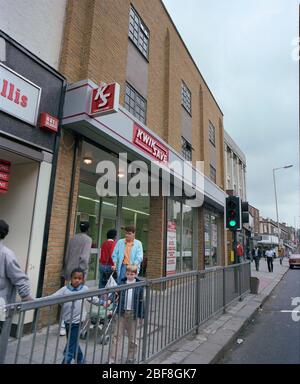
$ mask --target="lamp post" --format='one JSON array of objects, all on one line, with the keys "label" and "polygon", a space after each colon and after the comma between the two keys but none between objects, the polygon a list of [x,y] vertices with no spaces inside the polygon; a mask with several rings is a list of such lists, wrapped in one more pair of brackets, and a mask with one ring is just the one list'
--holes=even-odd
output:
[{"label": "lamp post", "polygon": [[286,166],[277,168],[273,168],[273,174],[274,190],[275,194],[276,212],[277,227],[278,243],[278,248],[279,250],[280,238],[280,233],[279,222],[278,209],[277,194],[276,187],[275,172],[276,170],[285,169],[293,167],[293,165],[288,165]]}]

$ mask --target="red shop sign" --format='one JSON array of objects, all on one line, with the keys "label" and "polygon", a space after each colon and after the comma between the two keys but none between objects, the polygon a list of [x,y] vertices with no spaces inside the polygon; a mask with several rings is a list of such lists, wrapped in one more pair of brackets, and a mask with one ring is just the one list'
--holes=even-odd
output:
[{"label": "red shop sign", "polygon": [[59,119],[45,112],[42,112],[40,116],[40,128],[50,131],[55,132],[59,131],[58,130]]},{"label": "red shop sign", "polygon": [[10,168],[11,164],[9,161],[3,160],[0,159],[0,172],[4,172],[8,173],[10,172]]},{"label": "red shop sign", "polygon": [[11,163],[8,161],[0,159],[0,193],[4,193],[7,192],[8,188],[8,181],[10,176],[9,172],[10,172]]},{"label": "red shop sign", "polygon": [[169,149],[165,146],[153,136],[144,129],[135,123],[134,125],[133,142],[135,145],[152,156],[156,160],[164,163],[168,163],[169,159]]},{"label": "red shop sign", "polygon": [[10,176],[9,173],[1,172],[0,173],[0,180],[3,181],[8,181]]},{"label": "red shop sign", "polygon": [[0,191],[1,193],[6,192],[7,192],[8,188],[8,182],[0,180]]},{"label": "red shop sign", "polygon": [[113,113],[118,111],[119,103],[120,87],[118,83],[110,83],[112,84],[101,83],[100,86],[92,91],[92,97],[90,114],[94,116],[104,115],[106,114]]}]

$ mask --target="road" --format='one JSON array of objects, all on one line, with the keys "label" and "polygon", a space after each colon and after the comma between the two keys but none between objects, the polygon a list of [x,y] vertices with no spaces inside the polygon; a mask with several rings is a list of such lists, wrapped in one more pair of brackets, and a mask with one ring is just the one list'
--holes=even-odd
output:
[{"label": "road", "polygon": [[[234,344],[231,348],[219,362],[219,364],[300,364],[300,268],[289,270],[283,279],[277,286],[263,306],[262,310],[254,317],[252,321],[242,332],[238,338],[244,341],[239,344],[236,339]],[[291,312],[283,312],[297,309],[299,313],[293,315],[298,318],[298,321],[293,321]],[[299,296],[298,303],[298,308],[292,305],[292,299]]]}]

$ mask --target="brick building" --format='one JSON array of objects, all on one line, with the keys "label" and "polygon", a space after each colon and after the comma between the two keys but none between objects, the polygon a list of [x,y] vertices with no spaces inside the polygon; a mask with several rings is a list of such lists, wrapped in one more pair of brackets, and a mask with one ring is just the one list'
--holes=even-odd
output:
[{"label": "brick building", "polygon": [[[89,220],[93,242],[88,280],[92,285],[98,278],[98,261],[99,249],[108,229],[115,227],[121,237],[124,225],[135,224],[137,228],[136,237],[142,240],[147,261],[147,277],[152,278],[192,269],[224,264],[225,245],[224,240],[224,133],[222,112],[186,47],[161,1],[97,0],[67,1],[60,70],[71,84],[67,90],[55,186],[43,285],[43,295],[50,293],[60,286],[60,277],[67,240],[77,231],[80,220]],[[196,161],[204,161],[204,205],[193,208],[192,200],[185,194],[181,197],[175,197],[176,176],[165,165],[168,172],[172,174],[172,196],[129,196],[101,197],[95,192],[98,179],[97,166],[101,160],[109,160],[118,165],[119,153],[127,153],[128,163],[140,159],[150,166],[155,154],[136,140],[136,131],[144,137],[149,137],[166,157],[183,164],[184,160],[191,160],[193,166],[191,184],[196,173]],[[100,82],[120,84],[119,112],[102,116],[91,116],[90,106],[93,89],[97,88]],[[118,173],[119,181],[124,175],[119,167]],[[185,178],[183,185],[190,183]]]}]

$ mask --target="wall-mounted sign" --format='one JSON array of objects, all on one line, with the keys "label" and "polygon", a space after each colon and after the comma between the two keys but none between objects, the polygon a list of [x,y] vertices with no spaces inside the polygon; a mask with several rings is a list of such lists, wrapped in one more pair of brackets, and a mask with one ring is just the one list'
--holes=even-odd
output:
[{"label": "wall-mounted sign", "polygon": [[133,143],[144,151],[151,155],[154,159],[160,162],[168,163],[169,157],[169,152],[168,148],[163,145],[163,144],[150,134],[144,129],[135,123],[134,126],[133,139]]},{"label": "wall-mounted sign", "polygon": [[49,131],[56,132],[58,131],[59,119],[47,113],[43,112],[42,112],[40,116],[40,128],[44,129]]},{"label": "wall-mounted sign", "polygon": [[7,192],[8,188],[8,182],[10,175],[10,170],[11,164],[9,161],[3,160],[0,159],[0,193],[4,193]]},{"label": "wall-mounted sign", "polygon": [[41,88],[4,65],[0,62],[0,110],[1,110],[25,122],[35,126],[37,122],[41,93]]},{"label": "wall-mounted sign", "polygon": [[176,273],[176,221],[169,220],[167,226],[167,249],[166,270],[166,274],[167,276],[172,275]]},{"label": "wall-mounted sign", "polygon": [[120,87],[118,83],[110,83],[112,84],[101,83],[99,87],[93,90],[92,93],[91,109],[90,114],[94,116],[98,116],[116,112],[118,111],[119,103]]}]

